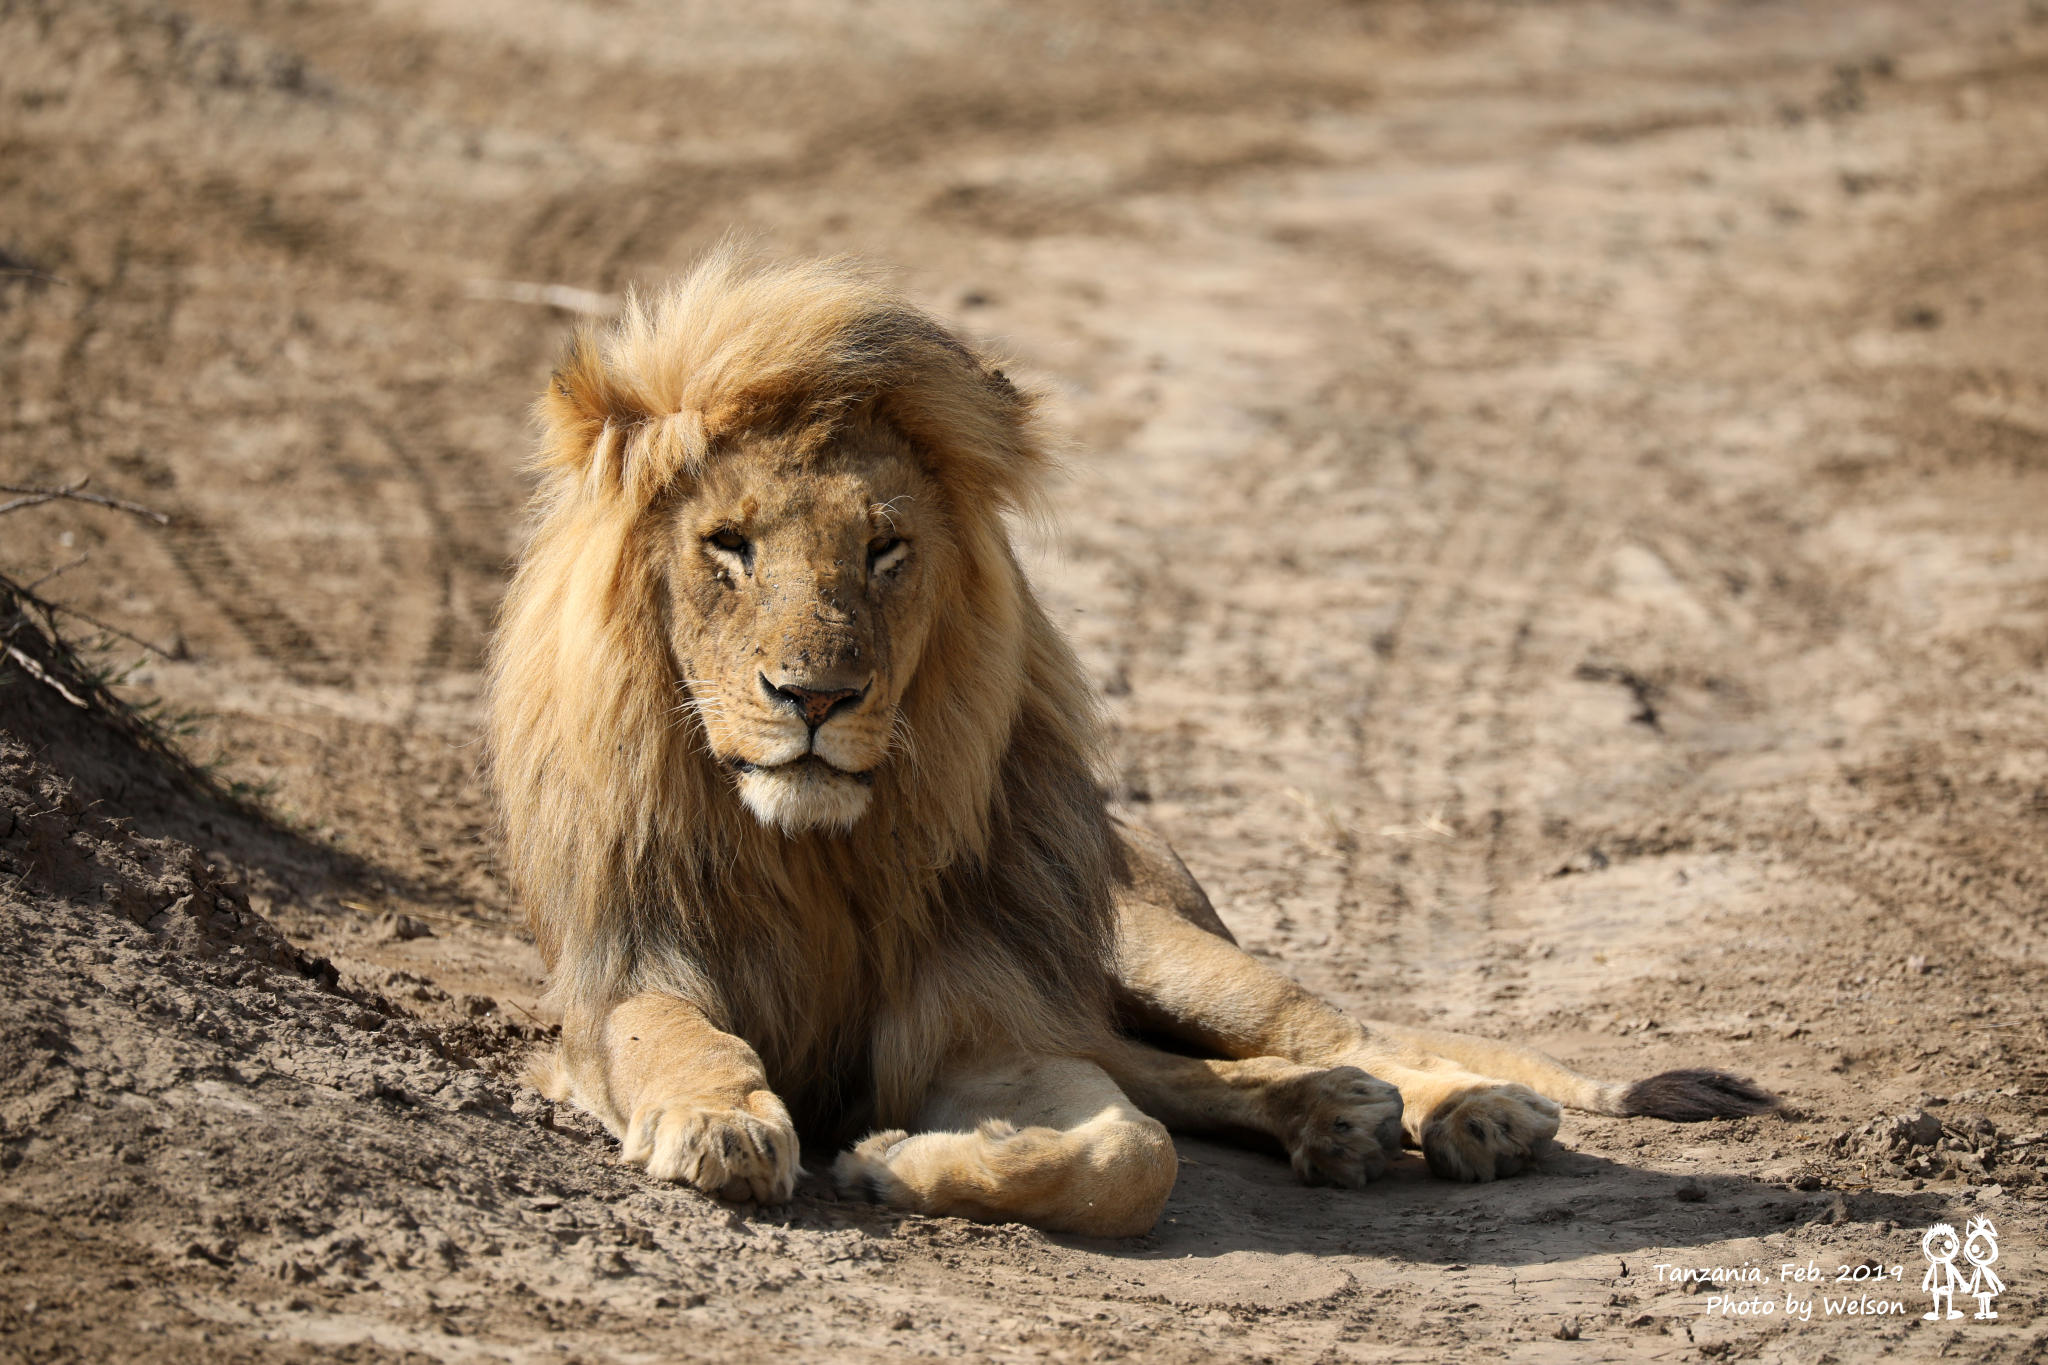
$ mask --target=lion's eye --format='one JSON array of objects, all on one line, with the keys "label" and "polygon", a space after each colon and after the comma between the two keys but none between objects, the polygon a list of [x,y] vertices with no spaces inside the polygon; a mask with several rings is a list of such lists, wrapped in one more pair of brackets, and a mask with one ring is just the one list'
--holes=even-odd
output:
[{"label": "lion's eye", "polygon": [[869,543],[868,550],[870,574],[886,574],[898,567],[908,555],[909,543],[899,538],[891,537],[877,537]]},{"label": "lion's eye", "polygon": [[727,526],[718,529],[705,538],[705,543],[716,550],[739,558],[744,568],[750,573],[753,560],[753,547],[746,537],[733,527]]}]

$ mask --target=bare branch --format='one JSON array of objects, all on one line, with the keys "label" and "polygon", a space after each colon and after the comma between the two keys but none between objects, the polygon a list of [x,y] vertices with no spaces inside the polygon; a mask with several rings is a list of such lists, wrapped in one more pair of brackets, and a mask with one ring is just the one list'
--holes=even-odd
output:
[{"label": "bare branch", "polygon": [[91,556],[89,551],[70,561],[55,568],[25,586],[31,591],[60,576],[64,573],[87,562]]},{"label": "bare branch", "polygon": [[[143,648],[166,660],[174,661],[178,656],[161,647],[102,621],[80,609],[46,599],[38,595],[32,590],[35,585],[24,586],[0,572],[0,593],[10,594],[31,604],[47,615],[62,613],[83,621],[99,630],[126,640]],[[46,581],[52,574],[36,582]]]},{"label": "bare branch", "polygon": [[90,709],[90,703],[78,696],[43,668],[40,663],[14,646],[10,644],[4,646],[6,654],[12,658],[34,678],[53,688],[70,703],[82,709]]},{"label": "bare branch", "polygon": [[465,292],[470,298],[545,305],[580,314],[602,316],[617,312],[623,303],[619,296],[565,285],[478,279],[465,281]]},{"label": "bare branch", "polygon": [[0,492],[24,495],[0,506],[0,514],[56,499],[63,499],[104,506],[136,515],[160,525],[169,525],[169,516],[141,504],[80,491],[89,480],[88,476],[69,484],[54,488],[0,484]]}]

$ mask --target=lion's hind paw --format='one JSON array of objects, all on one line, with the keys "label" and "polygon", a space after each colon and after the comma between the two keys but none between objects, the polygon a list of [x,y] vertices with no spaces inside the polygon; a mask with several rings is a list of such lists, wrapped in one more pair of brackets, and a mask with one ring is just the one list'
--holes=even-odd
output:
[{"label": "lion's hind paw", "polygon": [[715,1197],[772,1204],[788,1201],[799,1174],[800,1141],[781,1102],[764,1090],[748,1098],[748,1109],[704,1107],[687,1103],[647,1103],[636,1110],[622,1143],[621,1161],[643,1166],[653,1178],[685,1183]]},{"label": "lion's hind paw", "polygon": [[1311,1072],[1277,1083],[1272,1097],[1284,1114],[1276,1126],[1297,1174],[1305,1184],[1357,1188],[1384,1173],[1390,1156],[1400,1148],[1402,1103],[1398,1089],[1350,1065]]},{"label": "lion's hind paw", "polygon": [[835,1186],[843,1198],[864,1200],[871,1203],[889,1205],[900,1200],[899,1181],[888,1165],[889,1156],[906,1141],[909,1135],[901,1130],[886,1130],[872,1134],[839,1156],[834,1164],[832,1173]]},{"label": "lion's hind paw", "polygon": [[1468,1182],[1483,1182],[1514,1175],[1533,1164],[1558,1131],[1561,1110],[1556,1103],[1518,1084],[1481,1085],[1456,1093],[1441,1102],[1420,1127],[1420,1146],[1434,1176]]}]

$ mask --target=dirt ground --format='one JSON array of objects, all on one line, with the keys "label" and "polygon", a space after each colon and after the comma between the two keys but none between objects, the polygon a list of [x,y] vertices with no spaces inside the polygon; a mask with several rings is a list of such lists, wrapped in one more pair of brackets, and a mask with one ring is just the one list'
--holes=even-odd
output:
[{"label": "dirt ground", "polygon": [[[202,714],[188,745],[269,815],[192,796],[9,663],[0,721],[0,1361],[1252,1360],[2040,1360],[2048,1224],[2048,6],[1984,3],[968,3],[784,0],[741,7],[624,0],[0,0],[0,413],[0,482],[74,480],[164,509],[169,527],[61,503],[0,517],[0,568],[161,647],[129,685]],[[1107,1244],[842,1205],[814,1181],[785,1209],[727,1206],[639,1178],[591,1123],[518,1085],[520,1052],[545,1036],[541,969],[494,862],[489,804],[475,777],[479,656],[520,532],[527,407],[573,322],[738,229],[772,252],[854,251],[898,267],[907,289],[1053,386],[1077,445],[1057,527],[1029,529],[1034,575],[1098,677],[1117,724],[1120,802],[1172,839],[1248,948],[1352,1010],[1530,1041],[1607,1077],[1710,1064],[1751,1073],[1787,1097],[1782,1117],[1685,1126],[1573,1116],[1538,1172],[1488,1187],[1435,1183],[1412,1157],[1364,1192],[1305,1189],[1273,1158],[1190,1140],[1168,1215],[1150,1238]],[[1923,1322],[1921,1231],[1988,1216],[2000,1231],[1998,1319]]]}]

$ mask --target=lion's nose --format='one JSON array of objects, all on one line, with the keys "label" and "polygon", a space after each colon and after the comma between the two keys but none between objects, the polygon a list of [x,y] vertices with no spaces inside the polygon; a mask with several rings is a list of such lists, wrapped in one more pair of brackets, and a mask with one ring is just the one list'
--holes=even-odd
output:
[{"label": "lion's nose", "polygon": [[774,685],[763,675],[759,681],[772,702],[793,706],[802,713],[808,726],[815,729],[840,710],[852,709],[866,689],[845,688],[825,690],[813,689],[792,684]]}]

